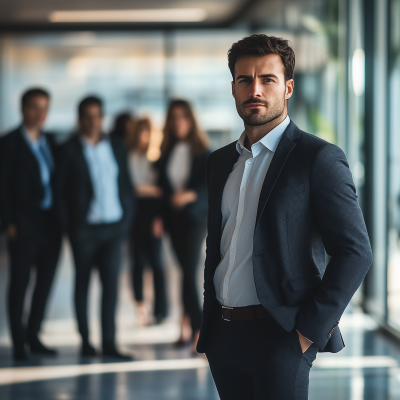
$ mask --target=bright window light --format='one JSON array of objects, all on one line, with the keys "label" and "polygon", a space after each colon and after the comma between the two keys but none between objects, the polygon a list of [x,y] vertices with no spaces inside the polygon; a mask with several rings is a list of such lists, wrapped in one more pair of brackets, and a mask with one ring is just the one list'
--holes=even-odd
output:
[{"label": "bright window light", "polygon": [[49,14],[49,21],[54,23],[61,22],[198,22],[203,21],[207,16],[205,9],[195,8],[171,8],[169,9],[151,9],[129,10],[98,10],[54,11]]},{"label": "bright window light", "polygon": [[365,82],[365,54],[363,49],[355,49],[352,60],[352,80],[354,93],[358,96],[362,96],[364,94]]}]

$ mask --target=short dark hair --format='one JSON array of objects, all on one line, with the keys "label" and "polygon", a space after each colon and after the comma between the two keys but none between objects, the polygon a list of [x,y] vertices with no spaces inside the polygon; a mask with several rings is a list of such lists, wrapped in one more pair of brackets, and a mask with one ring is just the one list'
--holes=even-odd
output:
[{"label": "short dark hair", "polygon": [[24,92],[21,98],[21,104],[22,108],[26,106],[33,97],[41,96],[50,99],[50,94],[45,89],[39,88],[30,88]]},{"label": "short dark hair", "polygon": [[235,65],[238,58],[248,55],[259,56],[263,56],[271,54],[275,54],[279,55],[284,66],[285,80],[293,79],[295,64],[295,54],[288,40],[272,36],[268,36],[264,34],[255,34],[250,36],[249,36],[242,39],[232,45],[228,52],[228,64],[234,81],[235,79]]},{"label": "short dark hair", "polygon": [[99,97],[95,96],[89,96],[81,100],[81,101],[78,106],[78,113],[79,117],[82,117],[86,108],[94,105],[99,107],[102,113],[103,113],[103,102]]}]

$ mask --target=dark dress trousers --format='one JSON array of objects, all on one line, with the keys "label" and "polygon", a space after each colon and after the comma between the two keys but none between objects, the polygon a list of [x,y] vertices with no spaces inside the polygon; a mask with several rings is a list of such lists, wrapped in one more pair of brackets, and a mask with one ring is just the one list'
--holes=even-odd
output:
[{"label": "dark dress trousers", "polygon": [[[11,332],[15,350],[19,351],[23,349],[25,338],[32,342],[36,339],[44,316],[46,303],[51,287],[59,255],[61,240],[61,232],[57,225],[53,207],[46,210],[41,209],[41,203],[45,194],[40,175],[39,165],[23,135],[22,129],[18,128],[5,136],[1,141],[2,155],[0,166],[0,217],[4,228],[15,224],[17,232],[16,240],[8,240],[8,245],[10,260],[10,279],[8,297],[8,309]],[[32,266],[36,268],[36,283],[30,310],[30,314],[26,333],[22,321],[25,295],[29,280]],[[56,165],[58,157],[57,149],[51,135],[46,135],[46,140],[52,154],[53,161]]]},{"label": "dark dress trousers", "polygon": [[209,150],[205,151],[198,155],[192,154],[191,164],[189,177],[184,190],[192,190],[196,192],[197,196],[197,201],[189,204],[182,209],[177,210],[172,207],[170,201],[171,197],[174,193],[170,180],[167,173],[167,169],[173,147],[155,164],[159,172],[159,180],[158,185],[163,189],[163,216],[166,227],[170,235],[172,245],[183,273],[182,290],[183,304],[185,313],[189,315],[193,332],[199,331],[201,323],[201,307],[197,287],[197,273],[202,244],[206,234],[207,206],[207,190],[204,170],[205,172],[206,162],[209,155]]},{"label": "dark dress trousers", "polygon": [[[344,153],[337,147],[301,130],[291,121],[279,143],[264,181],[259,199],[253,244],[253,271],[257,295],[261,304],[273,316],[264,320],[255,320],[250,323],[221,321],[221,308],[216,298],[213,280],[215,271],[220,261],[221,221],[221,203],[224,186],[238,156],[235,142],[212,153],[208,160],[206,172],[209,205],[207,247],[206,253],[203,318],[197,350],[209,357],[212,372],[222,399],[265,398],[267,392],[271,399],[307,399],[308,371],[317,352],[339,352],[344,344],[338,325],[343,312],[365,276],[372,262],[371,247],[349,167]],[[293,348],[298,340],[295,328],[314,343],[303,356],[298,350],[276,352],[285,347],[283,340],[287,339],[287,348]],[[331,257],[326,267],[325,252]],[[235,364],[243,373],[233,371]]]},{"label": "dark dress trousers", "polygon": [[162,259],[162,238],[153,236],[152,227],[153,222],[156,217],[161,217],[161,210],[162,202],[160,199],[152,197],[137,197],[137,212],[134,221],[130,239],[131,239],[132,263],[132,284],[136,301],[141,302],[144,300],[143,289],[143,275],[146,265],[150,265],[153,273],[154,291],[154,315],[157,322],[161,322],[167,315],[167,300],[164,269]]},{"label": "dark dress trousers", "polygon": [[118,179],[119,198],[123,209],[123,216],[121,220],[114,223],[100,224],[87,224],[87,218],[94,193],[88,166],[83,151],[83,145],[79,136],[74,136],[63,146],[58,169],[56,175],[56,206],[57,216],[64,231],[68,233],[73,252],[76,272],[75,293],[75,306],[79,330],[84,344],[89,342],[89,333],[87,317],[87,301],[88,289],[92,268],[97,267],[103,287],[101,312],[103,348],[114,346],[115,338],[115,315],[117,300],[118,279],[121,262],[121,248],[122,242],[130,227],[135,204],[135,200],[127,165],[127,153],[122,143],[116,139],[110,139],[114,156],[119,168]]}]

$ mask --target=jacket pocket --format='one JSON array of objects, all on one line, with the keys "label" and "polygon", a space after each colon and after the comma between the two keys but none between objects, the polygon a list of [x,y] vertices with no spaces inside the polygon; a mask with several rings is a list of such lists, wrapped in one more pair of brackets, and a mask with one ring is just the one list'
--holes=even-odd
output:
[{"label": "jacket pocket", "polygon": [[293,291],[305,290],[306,289],[312,288],[318,286],[322,279],[322,275],[318,274],[319,275],[314,275],[296,278],[290,279],[290,283],[292,287]]},{"label": "jacket pocket", "polygon": [[286,195],[299,193],[304,192],[305,188],[305,185],[303,184],[299,184],[301,185],[289,186],[274,189],[274,191],[273,191],[275,196],[281,196]]}]

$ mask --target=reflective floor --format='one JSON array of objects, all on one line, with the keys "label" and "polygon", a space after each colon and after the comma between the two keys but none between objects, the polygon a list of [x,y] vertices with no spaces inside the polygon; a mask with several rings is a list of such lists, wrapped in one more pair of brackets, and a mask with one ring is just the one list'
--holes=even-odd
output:
[{"label": "reflective floor", "polygon": [[[126,264],[121,279],[120,302],[117,320],[119,329],[118,340],[121,349],[134,355],[136,361],[116,364],[115,360],[101,358],[83,359],[78,356],[79,340],[75,330],[72,303],[72,283],[73,273],[68,246],[65,246],[49,306],[47,321],[44,325],[42,338],[45,343],[59,349],[59,356],[55,358],[33,357],[27,363],[16,363],[12,361],[5,314],[5,294],[7,273],[5,253],[0,251],[0,400],[7,400],[98,400],[117,400],[134,399],[164,400],[219,399],[205,359],[201,356],[191,356],[190,349],[176,350],[172,344],[178,336],[178,322],[180,311],[178,300],[179,271],[166,245],[165,253],[171,315],[161,326],[137,327],[135,309],[130,290],[129,277]],[[310,400],[389,400],[400,399],[400,344],[388,338],[380,332],[371,318],[363,314],[353,306],[347,311],[340,324],[347,347],[338,354],[319,354],[314,364],[310,378]],[[99,344],[98,297],[101,291],[95,274],[90,294],[90,311],[93,343]],[[146,277],[146,295],[151,300],[151,275]],[[29,307],[29,295],[26,303]]]}]

